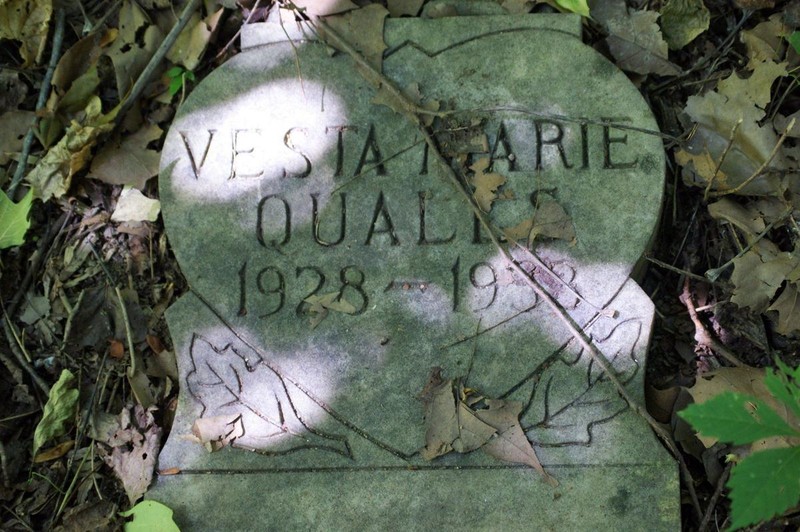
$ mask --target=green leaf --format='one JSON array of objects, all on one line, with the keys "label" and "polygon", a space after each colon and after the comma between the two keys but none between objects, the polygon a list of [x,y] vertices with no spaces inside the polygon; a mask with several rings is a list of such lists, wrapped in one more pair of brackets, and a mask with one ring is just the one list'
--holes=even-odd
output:
[{"label": "green leaf", "polygon": [[568,11],[573,12],[585,17],[590,17],[590,10],[588,5],[587,0],[555,0],[556,4],[562,8]]},{"label": "green leaf", "polygon": [[781,360],[776,358],[776,362],[779,370],[777,373],[772,369],[768,369],[765,376],[764,381],[765,386],[773,396],[787,406],[793,413],[796,417],[800,418],[800,387],[797,380],[800,375],[800,367],[796,370],[792,370],[785,364]]},{"label": "green leaf", "polygon": [[794,31],[790,36],[786,37],[787,40],[792,46],[799,55],[800,53],[800,31]]},{"label": "green leaf", "polygon": [[28,217],[33,198],[33,192],[31,189],[20,202],[16,204],[0,189],[0,249],[3,249],[14,246],[18,246],[24,243],[24,236],[30,225]]},{"label": "green leaf", "polygon": [[731,489],[730,498],[732,502],[731,527],[735,529],[757,523],[771,518],[798,504],[800,500],[800,446],[766,450],[754,453],[740,462],[732,471],[727,486]]},{"label": "green leaf", "polygon": [[184,68],[180,66],[175,66],[171,68],[166,72],[167,76],[172,79],[180,77],[183,72],[184,72]]},{"label": "green leaf", "polygon": [[69,370],[64,369],[55,385],[51,388],[48,400],[45,406],[43,416],[35,430],[33,446],[34,457],[41,447],[50,440],[66,433],[66,426],[73,418],[76,411],[79,393],[78,389],[74,386],[75,377]]},{"label": "green leaf", "polygon": [[133,516],[133,520],[124,524],[124,532],[180,532],[179,528],[174,522],[172,518],[173,514],[173,510],[167,506],[154,500],[146,500],[139,503],[129,510],[125,512],[120,512],[120,516],[127,517]]},{"label": "green leaf", "polygon": [[748,395],[731,392],[725,392],[703,403],[690,405],[678,414],[705,436],[717,437],[721,440],[739,445],[748,444],[766,438],[776,436],[800,436],[800,432],[794,429],[763,401]]},{"label": "green leaf", "polygon": [[169,84],[168,91],[170,96],[174,96],[176,94],[180,91],[183,84],[183,77],[176,77],[172,78]]}]

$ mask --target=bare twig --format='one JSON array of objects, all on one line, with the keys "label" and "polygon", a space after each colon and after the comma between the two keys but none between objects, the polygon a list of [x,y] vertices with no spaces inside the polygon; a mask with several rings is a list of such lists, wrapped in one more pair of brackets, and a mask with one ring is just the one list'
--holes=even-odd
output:
[{"label": "bare twig", "polygon": [[145,68],[137,79],[128,96],[121,104],[115,118],[115,125],[119,126],[127,113],[145,90],[163,59],[172,47],[179,35],[190,19],[191,17],[201,4],[201,0],[189,0],[185,6],[179,18],[152,57]]},{"label": "bare twig", "polygon": [[[56,24],[54,32],[52,49],[49,64],[41,86],[37,101],[36,110],[38,112],[44,107],[47,101],[54,72],[61,54],[61,50],[65,28],[65,9],[59,6],[56,10]],[[34,130],[37,126],[39,120],[37,116],[33,121],[24,139],[20,159],[11,182],[8,189],[8,194],[10,197],[24,177],[27,166],[27,160],[30,152],[34,137]]]},{"label": "bare twig", "polygon": [[684,283],[683,291],[680,298],[684,305],[685,305],[695,327],[695,340],[698,346],[705,346],[718,354],[737,367],[745,367],[746,365],[739,360],[732,352],[709,333],[697,314],[693,299],[691,295],[690,284],[687,276]]},{"label": "bare twig", "polygon": [[728,478],[733,464],[733,462],[728,462],[717,483],[715,491],[708,504],[705,512],[698,528],[698,531],[703,532],[707,527],[715,509],[719,498],[720,497]]},{"label": "bare twig", "polygon": [[682,269],[678,268],[660,260],[646,255],[645,258],[647,261],[652,263],[665,269],[696,280],[705,282],[713,284],[715,281]]},{"label": "bare twig", "polygon": [[744,120],[740,117],[731,130],[727,144],[717,164],[716,165],[714,173],[708,183],[704,192],[704,196],[703,200],[707,202],[713,184],[717,177],[724,161],[733,145],[736,132]]},{"label": "bare twig", "polygon": [[22,371],[20,368],[12,359],[7,353],[0,349],[0,361],[6,368],[9,373],[17,384],[24,384]]},{"label": "bare twig", "polygon": [[385,77],[370,64],[343,38],[324,21],[316,18],[315,22],[322,31],[318,32],[327,43],[347,53],[357,64],[360,72],[368,82],[377,87],[384,88],[397,100],[399,109],[411,122],[419,127],[433,156],[444,170],[450,182],[468,203],[473,213],[511,269],[515,270],[538,297],[543,300],[591,358],[603,372],[632,410],[646,421],[675,457],[682,461],[682,457],[668,431],[663,427],[640,405],[633,398],[610,366],[607,359],[592,343],[580,327],[544,287],[513,258],[510,253],[499,241],[497,234],[472,196],[465,190],[459,177],[440,152],[435,140],[420,118],[420,114],[429,114],[440,115],[421,108],[412,102]]},{"label": "bare twig", "polygon": [[794,126],[796,119],[792,118],[785,128],[781,136],[772,150],[768,157],[751,176],[734,188],[715,192],[711,194],[711,197],[717,197],[731,194],[735,194],[741,191],[745,187],[762,174],[767,166],[774,158],[782,145],[786,139],[788,134]]},{"label": "bare twig", "polygon": [[46,382],[39,376],[23,354],[20,347],[20,340],[10,321],[8,314],[3,310],[4,319],[2,319],[3,327],[10,348],[20,366],[27,372],[35,383],[45,395],[49,395],[50,388]]},{"label": "bare twig", "polygon": [[722,265],[716,268],[710,269],[705,272],[705,277],[712,283],[716,281],[723,272],[733,264],[735,260],[741,257],[746,253],[772,230],[778,223],[782,222],[785,218],[791,214],[792,210],[791,207],[779,217],[772,222],[760,233],[756,237],[752,242],[749,242],[747,246],[734,257]]},{"label": "bare twig", "polygon": [[6,308],[6,312],[11,316],[15,313],[24,296],[33,280],[38,274],[42,264],[47,256],[53,249],[53,243],[56,238],[63,230],[72,212],[71,208],[69,211],[63,213],[50,227],[44,237],[40,240],[38,248],[32,259],[29,267],[13,298]]}]

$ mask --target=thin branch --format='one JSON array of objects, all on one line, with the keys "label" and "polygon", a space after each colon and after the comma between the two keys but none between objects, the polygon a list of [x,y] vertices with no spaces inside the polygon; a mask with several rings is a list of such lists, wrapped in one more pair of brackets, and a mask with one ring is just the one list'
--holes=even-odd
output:
[{"label": "thin branch", "polygon": [[344,39],[323,20],[315,19],[316,24],[324,31],[320,32],[321,37],[329,44],[348,53],[359,66],[359,71],[367,81],[377,87],[386,88],[397,101],[405,117],[419,127],[434,157],[447,174],[447,178],[466,201],[495,246],[512,269],[519,273],[534,293],[544,301],[586,352],[602,370],[629,407],[647,422],[675,457],[682,461],[681,455],[668,431],[659,424],[642,406],[637,403],[619,379],[606,358],[591,342],[582,330],[544,287],[517,262],[500,242],[495,231],[471,195],[462,186],[459,177],[442,155],[433,137],[427,128],[422,127],[421,111],[429,112],[420,108],[412,102],[385,77],[371,65]]},{"label": "thin branch", "polygon": [[719,479],[714,493],[708,504],[706,511],[698,528],[698,531],[703,532],[707,527],[723,490],[729,476],[733,463],[729,461]]},{"label": "thin branch", "polygon": [[137,79],[128,96],[121,104],[115,118],[115,124],[118,128],[125,116],[142,94],[152,78],[160,64],[173,45],[191,17],[201,4],[201,0],[189,0],[183,10],[179,18],[152,57],[145,68]]},{"label": "thin branch", "polygon": [[[56,22],[50,59],[47,71],[41,85],[37,101],[36,110],[38,112],[45,106],[50,92],[51,84],[55,69],[60,58],[65,28],[65,10],[62,6],[56,9]],[[25,137],[19,161],[12,180],[8,189],[8,194],[10,197],[24,177],[27,166],[27,161],[31,148],[34,137],[34,131],[38,124],[39,120],[37,116],[33,121]]]},{"label": "thin branch", "polygon": [[35,383],[45,395],[49,395],[50,388],[46,382],[39,376],[21,351],[19,336],[13,328],[8,315],[4,309],[2,322],[4,331],[6,335],[8,344],[17,361],[28,374]]},{"label": "thin branch", "polygon": [[718,175],[722,165],[730,150],[734,142],[736,132],[744,120],[740,117],[731,130],[727,144],[715,168],[714,173],[708,183],[704,192],[704,196],[703,200],[707,202],[712,186]]},{"label": "thin branch", "polygon": [[782,222],[785,218],[791,214],[792,210],[791,207],[779,217],[772,222],[760,233],[739,253],[724,264],[716,268],[710,269],[705,272],[705,277],[713,283],[717,280],[722,273],[733,264],[735,260],[741,257],[751,249],[775,227],[778,223]]},{"label": "thin branch", "polygon": [[708,332],[698,315],[691,294],[689,281],[687,276],[684,282],[683,291],[680,298],[686,307],[692,321],[695,327],[695,339],[697,346],[709,348],[710,349],[724,358],[730,363],[737,367],[746,367],[735,354],[722,344]]},{"label": "thin branch", "polygon": [[751,176],[734,188],[715,192],[710,195],[713,197],[717,197],[731,194],[735,194],[741,191],[745,187],[762,174],[767,166],[774,158],[787,137],[789,132],[793,129],[796,119],[792,117],[792,120],[788,123],[779,139],[768,157]]}]

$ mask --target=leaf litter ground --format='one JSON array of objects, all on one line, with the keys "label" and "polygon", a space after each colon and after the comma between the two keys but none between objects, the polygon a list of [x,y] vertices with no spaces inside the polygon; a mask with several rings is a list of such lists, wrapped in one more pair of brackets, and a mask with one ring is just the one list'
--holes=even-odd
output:
[{"label": "leaf litter ground", "polygon": [[[124,523],[118,512],[133,507],[152,477],[153,457],[169,428],[177,394],[175,362],[162,313],[186,288],[162,231],[154,181],[161,138],[179,102],[204,75],[237,51],[236,33],[243,23],[264,20],[269,2],[211,2],[189,14],[188,23],[133,110],[118,118],[117,109],[181,13],[168,2],[94,1],[65,8],[66,29],[50,89],[36,102],[55,37],[56,11],[49,1],[11,0],[0,9],[0,47],[5,52],[0,75],[0,187],[1,297],[6,314],[0,353],[5,371],[0,388],[1,529],[116,529]],[[773,365],[775,355],[794,368],[800,363],[800,265],[796,216],[800,92],[797,88],[800,2],[672,0],[668,2],[505,1],[497,2],[511,13],[569,10],[585,15],[585,40],[625,69],[654,108],[672,158],[662,225],[643,284],[657,306],[657,319],[647,372],[648,407],[662,422],[673,424],[694,481],[684,480],[684,529],[727,526],[730,507],[724,489],[731,447],[698,438],[675,421],[674,412],[687,395],[713,397],[717,388],[751,395],[776,406],[752,369]],[[480,397],[457,379],[441,380],[427,389],[428,440],[419,444],[432,459],[443,452],[482,449],[497,458],[537,465],[535,450],[518,430],[514,405]],[[383,8],[340,0],[319,14],[320,2],[293,2],[310,16],[349,12],[331,26],[346,36],[366,26],[351,42],[373,66],[380,63]],[[555,202],[543,196],[531,218],[505,230],[509,239],[532,245],[537,238],[575,238],[569,215]],[[482,161],[472,161],[471,186],[481,210],[514,193]],[[458,159],[461,147],[486,142],[479,119],[467,128],[442,125],[436,136],[444,156]],[[347,301],[322,298],[314,304],[313,326],[329,312],[348,312]],[[427,2],[386,1],[389,16],[418,16]],[[18,190],[13,177],[34,119],[25,180]],[[403,88],[413,103],[435,113],[440,103],[426,100],[419,87]],[[170,510],[138,505],[132,513],[140,523]],[[403,106],[383,87],[374,100],[403,113]],[[798,526],[800,518],[789,512],[779,526]],[[429,13],[458,14],[441,4]]]}]

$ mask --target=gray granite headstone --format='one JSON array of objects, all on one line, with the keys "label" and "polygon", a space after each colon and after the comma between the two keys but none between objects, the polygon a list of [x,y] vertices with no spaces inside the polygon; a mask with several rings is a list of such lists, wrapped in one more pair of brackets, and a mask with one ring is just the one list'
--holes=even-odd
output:
[{"label": "gray granite headstone", "polygon": [[[466,201],[426,149],[420,132],[402,116],[371,102],[375,91],[363,80],[350,57],[304,37],[303,29],[266,24],[246,28],[243,52],[216,70],[194,90],[172,125],[163,149],[160,191],[167,234],[192,290],[168,311],[168,322],[178,355],[181,392],[172,433],[158,460],[162,474],[148,496],[172,506],[177,522],[187,530],[478,530],[679,529],[677,468],[644,423],[626,404],[552,311],[511,271],[478,226]],[[401,88],[417,83],[422,96],[466,113],[436,124],[441,144],[458,143],[458,131],[477,127],[487,134],[487,146],[469,149],[467,164],[486,157],[508,181],[489,215],[496,225],[507,228],[530,216],[541,193],[558,202],[573,220],[576,241],[534,240],[535,258],[518,251],[514,255],[593,339],[635,398],[642,400],[644,363],[653,317],[653,305],[629,275],[648,243],[658,220],[665,162],[656,123],[637,90],[620,71],[581,41],[579,17],[535,15],[386,20],[383,73]],[[417,454],[424,443],[423,407],[417,397],[436,365],[487,396],[522,401],[521,423],[545,467],[561,484],[553,489],[531,468],[499,461],[481,452],[446,455],[427,462]],[[227,446],[211,453],[191,429],[197,424],[223,423]]]}]

